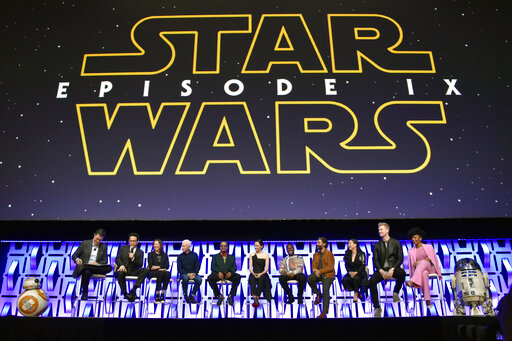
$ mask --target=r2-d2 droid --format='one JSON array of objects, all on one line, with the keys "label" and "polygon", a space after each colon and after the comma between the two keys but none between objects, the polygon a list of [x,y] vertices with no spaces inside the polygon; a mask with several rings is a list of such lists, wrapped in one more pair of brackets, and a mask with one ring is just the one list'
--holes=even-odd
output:
[{"label": "r2-d2 droid", "polygon": [[451,275],[451,283],[455,308],[454,315],[465,315],[465,306],[471,307],[471,315],[483,315],[477,307],[482,305],[483,314],[491,316],[495,315],[489,289],[489,279],[487,273],[482,273],[481,268],[477,262],[469,258],[465,258],[458,261],[455,267],[455,275]]}]

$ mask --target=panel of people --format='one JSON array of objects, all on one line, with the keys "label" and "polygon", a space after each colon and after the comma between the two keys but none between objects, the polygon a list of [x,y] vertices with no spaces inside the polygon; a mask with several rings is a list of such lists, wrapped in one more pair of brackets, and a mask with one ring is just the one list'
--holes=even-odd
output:
[{"label": "panel of people", "polygon": [[[399,293],[407,275],[402,267],[403,261],[402,244],[397,240],[390,237],[390,226],[383,221],[377,225],[380,239],[373,247],[373,264],[375,271],[372,277],[368,277],[366,254],[360,248],[357,239],[350,239],[344,259],[347,274],[343,277],[342,284],[346,291],[354,291],[353,302],[366,298],[369,288],[376,318],[382,316],[377,285],[384,280],[395,279],[396,283],[393,291],[393,302],[400,302]],[[324,237],[318,237],[316,248],[312,261],[312,273],[307,277],[304,270],[304,259],[296,254],[293,246],[290,242],[286,247],[288,255],[279,262],[279,281],[286,296],[285,304],[290,304],[296,301],[288,283],[293,280],[298,286],[298,303],[303,305],[306,282],[316,297],[313,304],[322,304],[322,312],[316,318],[327,318],[330,300],[330,288],[335,279],[335,258],[328,248],[328,240]],[[137,299],[136,291],[146,278],[156,278],[155,303],[165,302],[165,293],[170,282],[169,261],[167,254],[163,250],[162,240],[156,238],[153,243],[153,249],[148,255],[148,268],[143,267],[144,253],[138,248],[139,236],[136,232],[128,235],[128,245],[120,247],[115,261],[114,274],[117,278],[122,293],[128,301],[133,302]],[[405,285],[422,289],[427,306],[431,306],[429,282],[429,275],[436,273],[442,279],[438,258],[432,246],[422,243],[425,233],[420,228],[414,228],[409,231],[409,236],[414,245],[408,253],[410,279]],[[107,263],[107,247],[102,241],[106,232],[99,228],[94,234],[93,239],[83,241],[71,257],[77,265],[72,277],[82,276],[81,295],[82,301],[88,298],[88,286],[90,278],[93,274],[106,274],[113,270]],[[228,253],[228,242],[222,241],[220,245],[220,252],[211,258],[211,272],[207,279],[219,307],[225,299],[217,286],[219,282],[228,281],[232,284],[227,299],[227,304],[234,305],[233,300],[242,277],[237,272],[235,257]],[[272,298],[269,271],[270,256],[263,251],[264,242],[259,239],[254,242],[254,251],[249,256],[249,284],[254,308],[258,308],[261,294],[270,302]],[[203,279],[199,274],[200,266],[199,257],[191,248],[191,240],[184,240],[181,246],[182,252],[177,258],[178,278],[182,285],[183,296],[186,303],[197,304],[196,297]],[[131,290],[127,291],[126,276],[136,276],[136,281]],[[189,291],[189,284],[192,280],[193,286]],[[318,287],[319,283],[323,287],[321,292]]]}]

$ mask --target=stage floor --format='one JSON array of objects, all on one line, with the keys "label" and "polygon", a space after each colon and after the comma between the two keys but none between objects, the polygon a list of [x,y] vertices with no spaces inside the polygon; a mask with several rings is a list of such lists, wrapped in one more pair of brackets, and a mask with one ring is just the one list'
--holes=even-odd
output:
[{"label": "stage floor", "polygon": [[[353,338],[357,340],[436,340],[477,340],[476,334],[480,335],[480,340],[496,340],[497,320],[493,317],[476,317],[472,316],[454,317],[375,318],[354,318],[321,320],[313,319],[191,319],[177,320],[173,319],[73,318],[28,318],[8,316],[0,318],[0,328],[3,340],[106,340],[118,340],[122,338],[137,339],[169,339],[179,337],[207,340],[224,338],[245,340],[277,338],[277,337],[301,340],[308,338],[327,339],[342,339]],[[476,337],[461,337],[458,332],[462,328]]]}]

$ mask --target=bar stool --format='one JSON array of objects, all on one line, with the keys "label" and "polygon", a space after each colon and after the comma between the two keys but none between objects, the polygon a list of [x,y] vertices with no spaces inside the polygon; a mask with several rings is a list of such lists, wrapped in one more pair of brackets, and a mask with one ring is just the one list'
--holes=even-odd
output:
[{"label": "bar stool", "polygon": [[[360,296],[356,304],[353,300],[354,295],[352,290],[347,290],[344,287],[343,294],[343,300],[342,298],[343,303],[341,309],[340,316],[343,317],[346,315],[343,313],[344,305],[348,306],[353,317],[359,317],[359,314],[353,313],[358,311],[358,305],[360,305],[363,310],[365,314],[371,314],[372,309],[372,305],[368,295],[364,295],[366,296],[364,302]],[[368,266],[365,267],[366,274],[368,274],[369,270]]]},{"label": "bar stool", "polygon": [[[437,290],[438,294],[432,298],[431,294],[431,302],[437,301],[440,302],[441,308],[441,313],[444,317],[446,313],[446,306],[445,308],[446,301],[445,297],[443,281],[439,279],[438,275],[434,273],[435,274],[429,274],[429,286],[431,290],[433,288],[434,280],[437,284]],[[424,316],[426,315],[426,303],[424,304],[421,302],[425,302],[424,296],[422,293],[420,288],[413,288],[414,294],[414,303],[412,309],[416,310],[416,303],[421,303],[420,307],[421,315]]]},{"label": "bar stool", "polygon": [[[95,317],[101,317],[103,316],[101,307],[101,303],[104,302],[103,285],[107,275],[97,274],[92,274],[90,278],[89,287],[92,283],[96,288],[96,294],[94,298],[93,298],[95,310],[94,311]],[[80,275],[80,279],[77,278],[75,282],[76,294],[76,298],[73,309],[74,311],[72,315],[79,318],[79,306],[81,301],[82,303],[81,296],[82,278]],[[91,300],[89,297],[87,301]]]},{"label": "bar stool", "polygon": [[[284,315],[285,313],[286,305],[284,301],[285,291],[284,293],[284,289],[281,285],[281,298],[282,296],[281,303],[281,310],[280,315]],[[300,283],[296,280],[288,280],[287,282],[293,294],[293,289],[292,285],[298,288],[298,284]]]},{"label": "bar stool", "polygon": [[[337,289],[338,280],[336,276],[330,287],[330,299],[329,306],[334,299],[333,303],[335,307],[335,314],[334,312],[335,318],[338,312],[339,307],[338,306]],[[320,314],[322,312],[323,308],[323,301],[321,301],[318,305],[313,304],[315,299],[315,297],[313,293],[312,295],[312,302],[311,317],[313,318]],[[316,283],[317,287],[322,294],[323,296],[323,285],[321,281]],[[315,314],[317,310],[317,306],[318,306],[318,314]]]},{"label": "bar stool", "polygon": [[[182,285],[182,279],[177,280],[177,290],[178,294],[177,299],[176,318],[179,318],[179,307],[183,308],[183,304],[185,303],[183,294]],[[194,285],[196,283],[193,281],[189,281],[188,283],[189,287],[190,285]],[[199,295],[201,292],[201,287],[200,287],[198,291]],[[201,298],[198,302],[198,305],[202,304],[201,303]],[[201,285],[204,283],[202,281]],[[182,312],[183,314],[183,310],[182,308]]]},{"label": "bar stool", "polygon": [[[250,318],[251,304],[250,297],[252,297],[252,295],[250,293],[250,284],[248,279],[247,281],[247,289],[248,297],[246,298],[247,312],[247,318]],[[271,318],[271,302],[267,301],[263,296],[263,300],[267,303],[265,303],[267,306],[267,313],[266,317],[269,318]],[[263,290],[262,293],[260,295],[260,302],[261,300],[261,295],[263,294]]]},{"label": "bar stool", "polygon": [[[146,280],[144,298],[144,317],[148,317],[149,313],[149,308],[150,300],[154,302],[150,303],[157,304],[153,301],[155,300],[156,292],[156,283],[157,279],[156,277],[152,277]],[[171,288],[173,282],[172,277],[169,282],[169,284],[168,288]],[[166,302],[162,304],[168,304],[166,303],[172,304],[172,294],[170,298],[169,296],[170,302]]]},{"label": "bar stool", "polygon": [[[221,317],[223,313],[225,315],[222,317],[226,317],[227,315],[226,303],[226,299],[229,295],[228,289],[231,284],[232,286],[232,281],[225,279],[216,282],[217,285],[221,285],[220,291],[223,296],[223,300],[221,312]],[[213,311],[213,304],[214,298],[212,297],[210,304],[210,313],[214,312]],[[231,306],[231,315],[234,316],[234,306]]]}]

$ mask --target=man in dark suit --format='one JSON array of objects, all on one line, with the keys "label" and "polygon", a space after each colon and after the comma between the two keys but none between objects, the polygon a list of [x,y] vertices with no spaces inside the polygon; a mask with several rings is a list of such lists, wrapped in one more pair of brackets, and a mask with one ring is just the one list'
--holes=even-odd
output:
[{"label": "man in dark suit", "polygon": [[[139,235],[136,233],[130,233],[128,240],[129,244],[119,248],[118,254],[116,260],[118,282],[122,293],[130,302],[134,302],[138,298],[136,294],[136,289],[140,287],[144,280],[148,272],[148,268],[143,268],[143,261],[144,253],[137,247],[139,240]],[[137,276],[137,279],[131,291],[128,294],[126,287],[126,276]]]},{"label": "man in dark suit", "polygon": [[208,277],[207,281],[212,289],[217,300],[217,305],[220,306],[223,301],[223,297],[218,288],[217,282],[221,280],[228,280],[232,282],[231,289],[227,300],[229,305],[234,305],[233,298],[236,294],[241,279],[240,275],[236,273],[237,269],[235,258],[233,255],[228,254],[228,243],[224,241],[220,243],[220,253],[213,256],[211,266],[211,273]]},{"label": "man in dark suit", "polygon": [[72,258],[76,265],[73,275],[74,279],[82,276],[81,285],[82,294],[81,299],[86,301],[88,297],[88,288],[90,277],[94,274],[100,274],[104,275],[112,271],[112,267],[107,264],[107,246],[102,241],[106,233],[105,230],[100,228],[94,234],[93,239],[89,240],[84,240],[73,254]]},{"label": "man in dark suit", "polygon": [[400,302],[399,293],[401,288],[405,280],[406,274],[403,268],[401,267],[403,262],[403,252],[401,243],[397,240],[389,236],[390,226],[384,222],[378,223],[378,232],[381,239],[379,242],[374,245],[373,254],[373,263],[375,268],[375,272],[372,276],[369,282],[371,297],[375,310],[375,317],[382,317],[382,309],[380,308],[378,291],[377,287],[378,283],[384,280],[396,279],[393,296],[393,302]]}]

